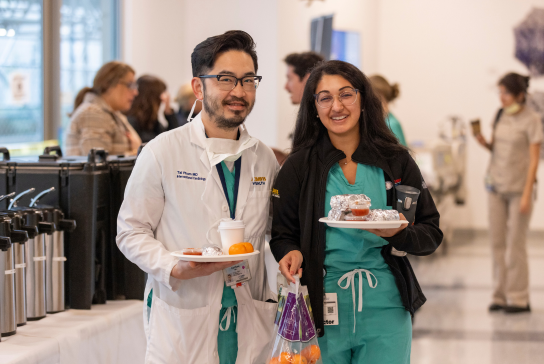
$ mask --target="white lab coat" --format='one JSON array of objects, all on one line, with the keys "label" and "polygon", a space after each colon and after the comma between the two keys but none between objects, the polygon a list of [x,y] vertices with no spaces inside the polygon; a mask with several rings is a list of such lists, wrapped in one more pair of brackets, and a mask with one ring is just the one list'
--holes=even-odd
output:
[{"label": "white lab coat", "polygon": [[[147,339],[146,363],[179,363],[218,364],[217,339],[224,279],[221,271],[208,276],[184,281],[170,277],[171,270],[178,261],[170,252],[191,247],[202,247],[208,243],[206,236],[215,244],[221,245],[217,225],[219,219],[231,217],[229,208],[216,167],[211,168],[206,151],[204,126],[199,114],[191,123],[160,135],[147,144],[139,156],[126,188],[125,197],[118,216],[117,244],[125,256],[148,274],[144,303],[144,323]],[[238,196],[235,217],[246,224],[244,240],[249,242],[262,253],[249,259],[252,278],[246,285],[235,289],[238,305],[238,314],[236,318],[238,337],[238,364],[264,363],[272,334],[277,304],[263,302],[274,297],[268,285],[264,261],[265,235],[271,221],[269,209],[271,191],[279,166],[271,149],[260,142],[243,151]],[[147,297],[152,288],[153,292],[151,312],[148,323],[146,305]],[[240,128],[240,140],[249,138],[247,131],[243,124]]]}]

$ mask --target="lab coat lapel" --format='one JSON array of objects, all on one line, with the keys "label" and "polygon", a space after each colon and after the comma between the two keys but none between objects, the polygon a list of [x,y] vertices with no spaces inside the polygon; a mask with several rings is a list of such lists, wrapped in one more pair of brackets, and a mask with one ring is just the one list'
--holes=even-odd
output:
[{"label": "lab coat lapel", "polygon": [[253,179],[254,167],[256,162],[257,156],[254,150],[257,146],[251,148],[244,151],[242,155],[241,169],[239,185],[237,202],[235,215],[237,220],[242,220],[244,210],[247,205],[247,201],[250,193],[253,188]]},{"label": "lab coat lapel", "polygon": [[221,218],[221,211],[216,208],[214,210],[214,205],[217,205],[217,201],[214,201],[214,195],[211,191],[217,187],[223,196],[224,194],[219,176],[216,168],[211,166],[207,155],[205,142],[206,138],[204,128],[200,114],[199,113],[190,124],[190,140],[192,144],[196,145],[202,149],[202,152],[200,156],[200,161],[206,169],[206,184],[205,190],[202,196],[202,200],[208,209],[208,210],[216,220]]}]

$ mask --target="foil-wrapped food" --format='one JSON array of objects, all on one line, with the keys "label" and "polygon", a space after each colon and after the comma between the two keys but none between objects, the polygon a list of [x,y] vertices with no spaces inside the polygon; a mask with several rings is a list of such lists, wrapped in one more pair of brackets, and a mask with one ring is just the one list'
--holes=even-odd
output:
[{"label": "foil-wrapped food", "polygon": [[400,220],[400,217],[398,211],[394,210],[384,210],[376,209],[374,210],[370,210],[369,215],[365,216],[367,221],[396,221]]},{"label": "foil-wrapped food", "polygon": [[[350,221],[396,221],[401,220],[398,211],[394,210],[384,210],[376,209],[374,210],[370,210],[369,214],[365,216],[356,216],[351,213],[346,213],[343,220]],[[340,219],[336,221],[341,221]]]},{"label": "foil-wrapped food", "polygon": [[349,205],[354,205],[361,204],[364,202],[370,205],[371,199],[367,196],[363,194],[347,194],[343,195],[336,195],[331,197],[330,203],[331,209],[328,215],[329,220],[337,221],[341,221],[345,220],[345,214],[351,212]]},{"label": "foil-wrapped food", "polygon": [[371,200],[369,197],[363,194],[347,194],[345,195],[336,195],[331,197],[330,205],[332,210],[348,211],[350,204],[354,205],[364,201],[370,204]]},{"label": "foil-wrapped food", "polygon": [[363,194],[349,194],[345,195],[340,195],[332,196],[330,203],[332,209],[329,211],[328,218],[329,220],[338,221],[394,221],[401,220],[398,211],[394,210],[384,210],[378,209],[370,210],[367,216],[354,216],[351,212],[350,205],[366,204],[370,205],[371,199],[367,196]]},{"label": "foil-wrapped food", "polygon": [[223,255],[223,251],[222,250],[219,246],[215,245],[208,245],[202,249],[202,255],[205,256],[219,256]]}]

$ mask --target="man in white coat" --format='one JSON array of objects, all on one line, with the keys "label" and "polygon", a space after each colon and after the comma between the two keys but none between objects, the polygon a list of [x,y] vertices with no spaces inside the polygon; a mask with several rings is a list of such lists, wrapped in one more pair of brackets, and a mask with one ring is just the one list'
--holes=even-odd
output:
[{"label": "man in white coat", "polygon": [[[147,339],[146,363],[250,364],[264,362],[267,355],[266,349],[272,335],[276,306],[273,295],[268,286],[264,261],[264,238],[270,223],[269,208],[271,190],[279,167],[272,151],[247,133],[244,122],[255,104],[257,90],[261,77],[256,74],[258,67],[254,40],[244,31],[231,31],[209,38],[196,46],[191,56],[193,75],[192,85],[196,98],[203,103],[203,110],[192,122],[156,137],[143,148],[127,186],[124,201],[119,214],[117,244],[126,257],[148,273],[144,304],[144,323]],[[197,263],[180,261],[169,253],[186,248],[199,248],[209,244],[221,245],[218,223],[227,218],[242,220],[245,225],[244,241],[250,242],[261,253],[248,259],[251,279],[237,286],[227,286],[222,272],[234,263]]]}]

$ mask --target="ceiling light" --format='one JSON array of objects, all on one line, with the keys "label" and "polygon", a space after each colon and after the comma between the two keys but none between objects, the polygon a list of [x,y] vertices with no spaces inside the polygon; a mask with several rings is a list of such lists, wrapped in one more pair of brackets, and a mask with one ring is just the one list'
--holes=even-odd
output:
[{"label": "ceiling light", "polygon": [[0,28],[0,36],[6,36],[7,33],[6,29],[2,28]]},{"label": "ceiling light", "polygon": [[7,33],[8,38],[9,37],[13,37],[15,34],[15,30],[13,29],[9,29]]}]

